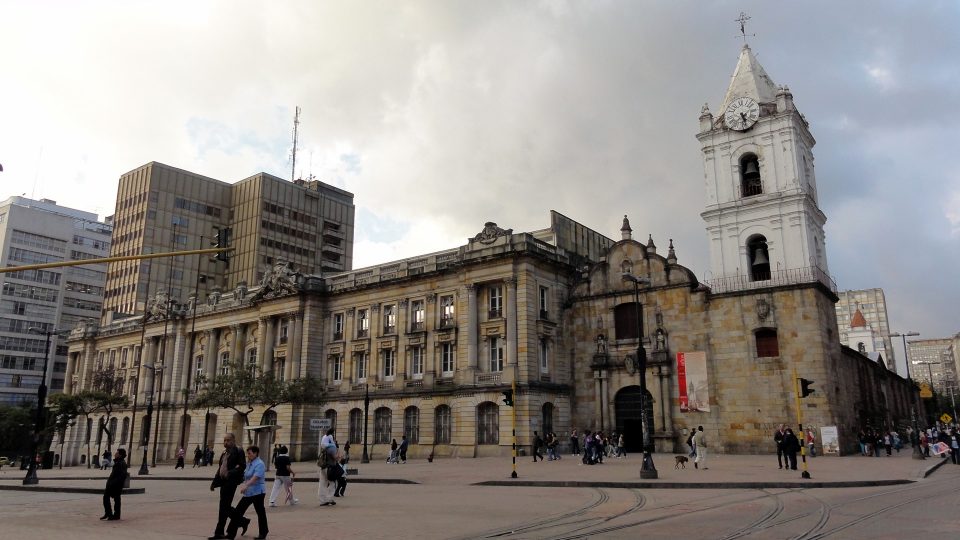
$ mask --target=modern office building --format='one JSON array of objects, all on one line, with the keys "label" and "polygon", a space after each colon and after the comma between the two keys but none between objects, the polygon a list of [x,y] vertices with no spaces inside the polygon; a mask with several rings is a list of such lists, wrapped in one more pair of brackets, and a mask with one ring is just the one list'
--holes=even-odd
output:
[{"label": "modern office building", "polygon": [[[848,344],[852,342],[860,343],[863,337],[862,332],[868,329],[872,335],[872,344],[863,343],[868,351],[880,353],[887,363],[890,369],[896,372],[897,370],[886,305],[884,291],[878,287],[870,289],[842,291],[838,293],[839,299],[835,306],[839,329],[841,343]],[[855,322],[864,324],[853,325],[858,308],[862,316],[862,321],[858,320]],[[851,336],[851,331],[856,332],[857,336]],[[856,345],[847,345],[856,349]]]},{"label": "modern office building", "polygon": [[907,341],[911,366],[911,376],[916,380],[929,382],[935,391],[942,392],[949,387],[956,385],[957,377],[957,366],[952,354],[956,338],[941,338],[939,339],[926,339]]},{"label": "modern office building", "polygon": [[[63,338],[52,337],[48,351],[45,333],[72,329],[82,321],[98,319],[101,311],[106,264],[12,271],[1,274],[2,292],[0,299],[0,404],[13,404],[36,401],[36,395],[44,370],[44,361],[49,351],[46,383],[51,393],[64,389],[67,349]],[[65,207],[47,199],[37,200],[21,197],[12,197],[0,203],[0,266],[5,268],[36,264],[106,257],[110,248],[111,226],[109,221],[99,221],[96,214]]]},{"label": "modern office building", "polygon": [[289,262],[296,271],[319,275],[346,271],[352,268],[354,209],[352,194],[316,180],[291,182],[261,173],[231,184],[152,161],[121,176],[117,196],[113,256],[209,248],[218,228],[230,228],[232,252],[229,264],[212,260],[211,256],[197,255],[111,263],[108,269],[103,318],[107,320],[143,312],[148,297],[159,291],[168,291],[172,301],[186,302],[196,286],[202,299],[213,291],[231,289],[241,283],[254,286],[261,280],[266,270],[281,260]]}]

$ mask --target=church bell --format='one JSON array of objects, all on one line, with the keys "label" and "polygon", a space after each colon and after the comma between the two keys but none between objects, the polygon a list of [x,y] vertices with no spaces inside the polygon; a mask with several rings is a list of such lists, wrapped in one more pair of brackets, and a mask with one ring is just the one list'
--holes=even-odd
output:
[{"label": "church bell", "polygon": [[767,256],[766,250],[759,246],[755,251],[752,266],[769,265],[769,260]]},{"label": "church bell", "polygon": [[759,177],[759,172],[758,167],[756,161],[749,161],[746,165],[744,172],[744,176],[748,178],[752,178]]}]

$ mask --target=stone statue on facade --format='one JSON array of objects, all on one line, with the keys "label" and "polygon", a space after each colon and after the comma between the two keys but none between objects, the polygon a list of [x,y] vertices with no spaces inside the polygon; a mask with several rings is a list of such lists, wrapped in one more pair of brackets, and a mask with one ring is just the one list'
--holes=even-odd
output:
[{"label": "stone statue on facade", "polygon": [[512,234],[512,229],[505,230],[497,226],[496,222],[486,222],[483,230],[474,237],[473,240],[485,244],[491,243],[501,236]]},{"label": "stone statue on facade", "polygon": [[290,262],[283,260],[278,260],[271,269],[266,272],[261,281],[259,290],[251,297],[251,302],[256,302],[265,298],[284,296],[290,294],[294,294],[300,291],[300,280],[301,274],[293,270]]},{"label": "stone statue on facade", "polygon": [[145,314],[145,321],[168,318],[170,312],[171,304],[169,294],[164,291],[156,293],[148,302]]},{"label": "stone statue on facade", "polygon": [[657,328],[655,335],[655,351],[661,351],[665,350],[665,334],[662,328]]},{"label": "stone statue on facade", "polygon": [[606,338],[604,334],[600,334],[596,337],[597,353],[600,354],[607,354],[607,343]]}]

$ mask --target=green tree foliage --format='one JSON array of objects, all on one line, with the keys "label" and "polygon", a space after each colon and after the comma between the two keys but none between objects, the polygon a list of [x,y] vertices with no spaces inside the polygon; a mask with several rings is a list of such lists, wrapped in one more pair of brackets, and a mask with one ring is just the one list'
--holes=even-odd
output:
[{"label": "green tree foliage", "polygon": [[250,426],[249,416],[258,405],[264,407],[264,413],[282,404],[311,404],[323,402],[323,390],[318,380],[310,376],[286,381],[276,378],[272,372],[262,373],[259,368],[246,365],[241,361],[231,362],[226,374],[218,374],[210,379],[203,377],[198,381],[203,387],[192,402],[193,408],[224,408],[233,410],[243,418],[244,426]]},{"label": "green tree foliage", "polygon": [[31,439],[33,429],[34,415],[32,409],[28,406],[0,406],[0,450],[12,457],[18,454],[24,454]]}]

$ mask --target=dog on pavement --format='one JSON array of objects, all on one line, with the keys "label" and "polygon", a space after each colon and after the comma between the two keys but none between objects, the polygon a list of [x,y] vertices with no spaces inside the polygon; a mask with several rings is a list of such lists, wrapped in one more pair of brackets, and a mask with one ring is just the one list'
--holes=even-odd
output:
[{"label": "dog on pavement", "polygon": [[679,456],[675,456],[675,469],[686,468],[686,464],[689,459],[687,456],[677,455]]}]

